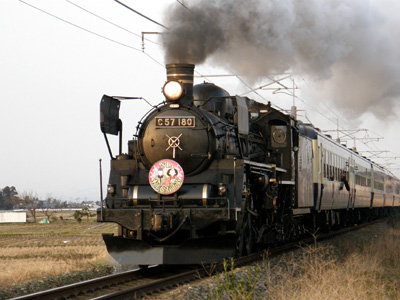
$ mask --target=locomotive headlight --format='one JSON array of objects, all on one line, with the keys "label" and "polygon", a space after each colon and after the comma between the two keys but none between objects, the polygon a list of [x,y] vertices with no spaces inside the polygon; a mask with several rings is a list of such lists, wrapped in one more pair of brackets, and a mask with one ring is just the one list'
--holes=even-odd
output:
[{"label": "locomotive headlight", "polygon": [[179,99],[183,94],[184,90],[182,84],[176,81],[169,81],[167,82],[166,82],[163,88],[163,93],[168,100],[171,101],[175,101]]}]

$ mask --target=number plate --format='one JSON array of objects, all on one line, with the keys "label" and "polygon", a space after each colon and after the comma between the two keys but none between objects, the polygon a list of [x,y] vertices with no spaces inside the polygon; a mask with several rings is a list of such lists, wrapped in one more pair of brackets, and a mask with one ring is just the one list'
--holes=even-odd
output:
[{"label": "number plate", "polygon": [[169,128],[190,127],[195,127],[195,117],[191,116],[189,117],[155,117],[155,122],[156,128],[163,128],[167,127]]}]

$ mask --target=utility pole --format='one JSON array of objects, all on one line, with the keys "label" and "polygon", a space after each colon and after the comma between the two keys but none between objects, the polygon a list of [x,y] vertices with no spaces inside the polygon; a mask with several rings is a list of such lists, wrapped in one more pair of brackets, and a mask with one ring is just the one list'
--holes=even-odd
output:
[{"label": "utility pole", "polygon": [[340,141],[339,132],[340,132],[339,127],[339,119],[337,119],[337,140],[336,140],[340,145]]},{"label": "utility pole", "polygon": [[296,121],[297,117],[297,108],[295,104],[295,81],[296,80],[292,79],[293,83],[293,104],[291,108],[291,115]]}]

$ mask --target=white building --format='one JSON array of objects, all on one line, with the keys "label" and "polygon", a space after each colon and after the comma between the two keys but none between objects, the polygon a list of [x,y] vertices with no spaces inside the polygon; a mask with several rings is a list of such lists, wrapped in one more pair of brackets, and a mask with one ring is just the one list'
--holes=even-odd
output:
[{"label": "white building", "polygon": [[27,214],[26,211],[0,211],[0,223],[26,223],[27,218]]}]

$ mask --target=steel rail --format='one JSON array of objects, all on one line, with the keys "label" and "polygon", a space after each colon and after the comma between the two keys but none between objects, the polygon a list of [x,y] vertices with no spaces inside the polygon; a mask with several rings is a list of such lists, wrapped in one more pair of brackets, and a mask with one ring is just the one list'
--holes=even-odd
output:
[{"label": "steel rail", "polygon": [[31,300],[36,299],[40,300],[55,299],[64,299],[73,297],[85,293],[89,290],[96,290],[117,285],[146,277],[150,273],[156,273],[159,267],[155,266],[148,269],[139,269],[131,270],[120,273],[101,277],[76,283],[43,291],[30,294],[10,299],[11,300]]}]

